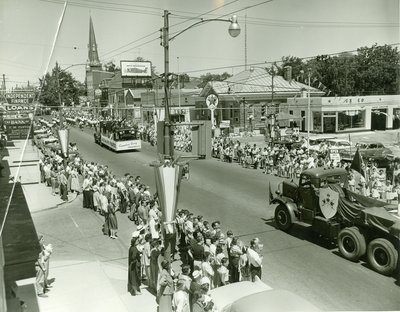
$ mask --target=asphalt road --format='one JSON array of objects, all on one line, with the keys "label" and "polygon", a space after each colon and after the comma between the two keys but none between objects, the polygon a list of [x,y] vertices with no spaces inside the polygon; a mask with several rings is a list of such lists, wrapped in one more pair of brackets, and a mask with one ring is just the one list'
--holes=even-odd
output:
[{"label": "asphalt road", "polygon": [[[400,289],[395,278],[382,276],[370,270],[365,263],[353,263],[341,258],[335,247],[321,239],[314,237],[308,229],[297,225],[290,235],[275,229],[272,219],[274,207],[267,204],[269,180],[275,188],[279,178],[263,175],[260,170],[244,169],[236,164],[229,164],[213,159],[209,160],[195,160],[190,162],[190,180],[182,182],[178,208],[188,209],[197,215],[202,215],[209,221],[220,220],[224,231],[230,229],[246,243],[258,236],[264,245],[263,276],[262,280],[273,287],[287,289],[305,298],[323,310],[400,310]],[[119,176],[127,172],[137,175],[155,191],[154,173],[149,163],[156,160],[155,148],[143,142],[141,152],[115,153],[98,145],[93,142],[93,133],[88,130],[82,131],[72,127],[69,142],[76,142],[84,159],[106,164]],[[124,237],[128,238],[131,230],[125,220],[119,225],[120,243],[128,248],[129,240],[123,241]]]}]

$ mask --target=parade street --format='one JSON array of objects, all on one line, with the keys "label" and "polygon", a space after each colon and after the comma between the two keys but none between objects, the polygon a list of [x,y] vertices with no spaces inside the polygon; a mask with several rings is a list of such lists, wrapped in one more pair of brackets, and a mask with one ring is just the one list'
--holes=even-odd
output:
[{"label": "parade street", "polygon": [[[235,163],[225,163],[214,159],[190,161],[190,180],[182,181],[178,209],[187,209],[209,221],[220,220],[223,231],[232,230],[246,245],[252,237],[258,237],[263,244],[263,281],[273,287],[287,289],[305,298],[323,310],[397,310],[400,305],[399,289],[395,278],[383,276],[373,271],[364,263],[353,263],[342,258],[334,247],[314,235],[306,227],[296,226],[290,235],[276,229],[272,220],[274,207],[268,205],[268,182],[271,181],[274,190],[281,179],[262,174],[261,170],[244,169]],[[75,260],[84,260],[86,253],[82,253],[82,249],[92,254],[96,254],[100,261],[113,261],[120,266],[126,265],[129,242],[133,224],[125,215],[117,214],[119,225],[119,241],[111,241],[101,235],[101,225],[102,221],[98,215],[79,208],[60,208],[35,214],[34,218],[39,232],[45,232],[49,239],[55,228],[73,220],[74,225],[81,230],[74,239],[74,244],[61,244],[55,253],[62,253]],[[141,176],[143,182],[149,185],[152,191],[155,191],[153,170],[149,164],[156,159],[156,148],[144,143],[140,152],[115,153],[93,143],[93,131],[71,128],[71,141],[76,143],[83,158],[106,165],[118,176],[128,173]],[[95,238],[85,236],[92,235],[93,227],[98,228],[99,235]],[[67,230],[63,239],[71,241]],[[109,244],[114,248],[108,249]],[[103,238],[105,243],[101,244]]]}]

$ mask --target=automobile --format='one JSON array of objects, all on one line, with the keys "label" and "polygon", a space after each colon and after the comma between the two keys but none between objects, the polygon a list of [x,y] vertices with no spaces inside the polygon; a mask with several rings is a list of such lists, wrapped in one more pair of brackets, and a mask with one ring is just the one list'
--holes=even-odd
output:
[{"label": "automobile", "polygon": [[351,143],[349,140],[343,139],[329,139],[325,141],[329,144],[329,149],[335,149],[339,151],[339,153],[344,150],[346,150],[351,151],[352,147]]},{"label": "automobile", "polygon": [[354,149],[351,150],[351,152],[342,152],[340,156],[344,159],[352,160],[357,149],[358,148],[360,155],[363,157],[364,161],[368,161],[370,159],[374,161],[386,163],[388,159],[389,161],[394,159],[394,155],[391,149],[387,148],[383,144],[379,142],[374,141],[372,142],[360,142],[356,144]]},{"label": "automobile", "polygon": [[244,281],[230,284],[225,286],[212,289],[210,292],[211,297],[214,303],[216,310],[220,312],[257,312],[280,311],[321,311],[316,306],[303,298],[289,291],[281,289],[273,289],[256,277],[256,282]]},{"label": "automobile", "polygon": [[378,142],[361,142],[356,145],[359,149],[359,151],[362,157],[367,158],[386,158],[393,159],[394,157],[392,150],[391,150],[383,145],[382,143]]},{"label": "automobile", "polygon": [[[332,137],[328,137],[326,138],[311,138],[309,139],[310,145],[310,151],[314,151],[318,152],[320,149],[320,144],[329,140],[333,140],[336,139]],[[296,149],[309,146],[308,145],[307,138],[303,138],[303,140],[292,144],[292,148]]]}]

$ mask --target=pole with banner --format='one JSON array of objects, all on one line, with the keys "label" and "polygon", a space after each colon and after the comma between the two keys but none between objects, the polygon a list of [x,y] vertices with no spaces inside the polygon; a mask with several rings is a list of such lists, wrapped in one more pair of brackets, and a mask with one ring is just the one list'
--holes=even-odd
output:
[{"label": "pole with banner", "polygon": [[163,218],[163,227],[165,259],[173,259],[176,243],[176,239],[175,218],[177,206],[181,180],[183,165],[166,159],[163,161],[154,165],[156,187]]}]

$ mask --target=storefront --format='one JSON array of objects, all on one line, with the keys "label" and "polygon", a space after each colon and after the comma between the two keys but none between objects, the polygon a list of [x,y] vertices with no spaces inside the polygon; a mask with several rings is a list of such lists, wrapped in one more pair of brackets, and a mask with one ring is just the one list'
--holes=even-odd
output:
[{"label": "storefront", "polygon": [[[387,95],[385,96],[339,97],[316,97],[310,99],[310,113],[311,123],[310,131],[316,133],[329,133],[352,132],[358,131],[396,129],[400,128],[400,95]],[[307,124],[308,98],[289,98],[287,103],[281,106],[282,110],[303,116],[305,121],[301,123],[301,131],[307,131]]]},{"label": "storefront", "polygon": [[[272,76],[265,69],[257,68],[243,71],[223,81],[211,81],[205,86],[196,100],[196,113],[193,119],[204,120],[211,120],[211,114],[206,101],[208,96],[213,95],[218,99],[214,113],[214,123],[216,127],[225,129],[226,121],[229,121],[229,132],[237,133],[241,131],[249,131],[258,130],[262,132],[270,125],[274,125],[273,116],[282,112],[281,105],[286,105],[287,99],[296,96],[305,96],[307,92],[308,86],[293,79],[285,79],[284,77],[276,75]],[[304,119],[300,118],[295,120],[287,119],[278,122],[279,127],[299,127],[301,123],[304,129]],[[311,98],[322,96],[324,92],[315,88],[311,87],[310,92]],[[304,112],[298,111],[292,112],[290,107],[285,113],[299,117],[304,116]]]}]

